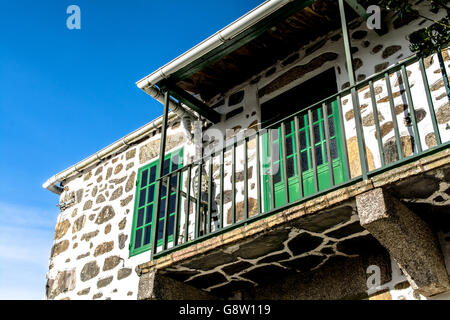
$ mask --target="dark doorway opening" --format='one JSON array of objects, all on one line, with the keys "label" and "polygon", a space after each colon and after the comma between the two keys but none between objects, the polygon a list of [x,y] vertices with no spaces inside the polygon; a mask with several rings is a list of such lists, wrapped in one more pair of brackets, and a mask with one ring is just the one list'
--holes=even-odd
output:
[{"label": "dark doorway opening", "polygon": [[267,127],[271,124],[292,114],[308,107],[315,103],[333,95],[338,92],[336,77],[334,68],[329,69],[285,92],[266,102],[261,105],[261,119],[262,127]]}]

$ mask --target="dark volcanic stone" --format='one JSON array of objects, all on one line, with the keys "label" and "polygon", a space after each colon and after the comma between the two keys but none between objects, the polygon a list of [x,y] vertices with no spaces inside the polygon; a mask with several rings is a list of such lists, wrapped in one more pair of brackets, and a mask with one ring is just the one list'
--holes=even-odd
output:
[{"label": "dark volcanic stone", "polygon": [[392,55],[401,49],[401,46],[397,45],[393,45],[385,48],[382,53],[382,58],[385,59]]},{"label": "dark volcanic stone", "polygon": [[217,102],[217,103],[212,106],[211,107],[211,108],[215,109],[224,105],[225,100],[223,99],[221,99],[221,100]]},{"label": "dark volcanic stone", "polygon": [[226,279],[221,273],[217,272],[212,273],[200,276],[186,282],[186,284],[188,284],[197,288],[204,288],[204,289],[227,281]]},{"label": "dark volcanic stone", "polygon": [[125,247],[125,243],[128,237],[129,236],[122,233],[121,234],[120,233],[118,237],[119,245],[119,249],[123,249]]},{"label": "dark volcanic stone", "polygon": [[252,266],[252,264],[248,262],[244,261],[239,261],[239,262],[223,267],[222,270],[223,271],[227,274],[230,275],[232,275],[239,272]]},{"label": "dark volcanic stone", "polygon": [[353,59],[353,67],[354,71],[358,70],[363,64],[362,60],[360,58],[357,58]]},{"label": "dark volcanic stone", "polygon": [[97,288],[101,288],[106,286],[110,284],[112,281],[113,280],[113,276],[108,277],[103,279],[100,279],[97,283]]},{"label": "dark volcanic stone", "polygon": [[382,71],[388,67],[389,65],[389,63],[388,62],[385,62],[375,65],[374,69],[375,73],[378,73]]},{"label": "dark volcanic stone", "polygon": [[337,244],[337,250],[342,253],[350,255],[356,254],[363,255],[366,253],[370,252],[371,249],[375,247],[381,247],[381,244],[371,235],[364,235],[366,236],[357,237],[345,240]]},{"label": "dark volcanic stone", "polygon": [[114,208],[113,210],[112,206],[106,206],[104,207],[103,207],[96,219],[95,223],[97,224],[101,224],[113,218],[115,215]]},{"label": "dark volcanic stone", "polygon": [[286,267],[295,269],[301,272],[305,272],[309,271],[313,268],[320,264],[325,258],[324,256],[313,255],[309,255],[309,256],[302,257],[294,259],[289,261],[281,262],[282,265]]},{"label": "dark volcanic stone", "polygon": [[317,233],[321,233],[330,228],[334,226],[347,221],[351,219],[352,213],[352,207],[348,206],[344,206],[333,209],[329,211],[323,212],[309,216],[304,216],[300,220],[293,225],[297,228]]},{"label": "dark volcanic stone", "polygon": [[351,37],[354,39],[359,40],[360,40],[367,36],[367,31],[363,30],[358,30],[353,33]]},{"label": "dark volcanic stone", "polygon": [[276,68],[274,67],[270,69],[266,72],[265,77],[268,77],[272,75],[276,72]]},{"label": "dark volcanic stone", "polygon": [[240,108],[237,108],[231,111],[226,114],[225,119],[227,120],[237,115],[243,111],[243,107],[238,107]]},{"label": "dark volcanic stone", "polygon": [[353,234],[361,232],[365,230],[360,224],[359,221],[356,221],[352,223],[336,230],[330,232],[326,234],[326,236],[339,239],[349,236]]},{"label": "dark volcanic stone", "polygon": [[371,52],[374,54],[378,53],[383,47],[383,45],[376,45],[372,50]]},{"label": "dark volcanic stone", "polygon": [[200,273],[199,271],[189,270],[181,270],[179,271],[165,271],[162,273],[163,275],[171,278],[178,281],[183,282],[191,277]]},{"label": "dark volcanic stone", "polygon": [[280,229],[258,237],[249,242],[242,244],[238,250],[233,254],[244,259],[254,259],[268,254],[272,252],[280,251],[284,248],[283,243],[288,238],[289,230],[287,229]]},{"label": "dark volcanic stone", "polygon": [[80,274],[80,277],[81,281],[86,281],[91,279],[98,275],[100,269],[95,260],[90,262],[85,264]]},{"label": "dark volcanic stone", "polygon": [[309,55],[314,52],[318,50],[320,48],[324,46],[327,41],[327,39],[324,39],[320,41],[307,48],[305,51],[305,56]]},{"label": "dark volcanic stone", "polygon": [[[399,154],[395,136],[386,141],[383,145],[383,149],[385,161],[387,164],[395,161],[399,160]],[[408,156],[412,153],[414,146],[414,138],[411,136],[400,136],[400,145],[401,151],[404,157]]]},{"label": "dark volcanic stone", "polygon": [[118,256],[110,256],[105,259],[103,267],[103,271],[111,270],[112,269],[116,267],[120,262],[120,257]]},{"label": "dark volcanic stone", "polygon": [[202,255],[204,256],[197,257],[190,261],[183,264],[185,266],[191,269],[204,270],[210,270],[218,266],[232,262],[235,260],[234,256],[221,251],[217,251],[210,254]]},{"label": "dark volcanic stone", "polygon": [[285,66],[292,63],[298,59],[300,54],[296,53],[292,55],[286,59],[281,63],[284,67]]},{"label": "dark volcanic stone", "polygon": [[339,40],[341,37],[340,33],[333,35],[330,39],[330,40],[335,41]]},{"label": "dark volcanic stone", "polygon": [[303,232],[288,242],[288,246],[294,256],[297,255],[311,251],[318,247],[322,242],[323,239],[319,237],[313,236],[305,232]]},{"label": "dark volcanic stone", "polygon": [[281,267],[273,265],[265,265],[267,266],[262,266],[251,270],[247,272],[240,275],[242,277],[253,281],[257,283],[269,282],[278,278],[293,274],[292,270],[285,269]]},{"label": "dark volcanic stone", "polygon": [[323,254],[333,254],[335,253],[333,249],[334,248],[328,247],[323,248],[320,252]]},{"label": "dark volcanic stone", "polygon": [[117,279],[119,280],[123,279],[127,277],[132,273],[132,269],[130,268],[121,268],[123,269],[119,269],[118,272]]},{"label": "dark volcanic stone", "polygon": [[393,22],[393,25],[394,29],[397,29],[405,25],[418,18],[419,17],[412,14],[407,14],[400,17],[400,16],[396,18]]},{"label": "dark volcanic stone", "polygon": [[288,259],[291,257],[287,252],[282,252],[282,253],[271,255],[261,259],[261,260],[258,261],[258,264],[268,263],[275,262]]},{"label": "dark volcanic stone", "polygon": [[243,100],[244,96],[244,90],[242,90],[230,95],[228,105],[231,106],[235,105],[239,103]]}]

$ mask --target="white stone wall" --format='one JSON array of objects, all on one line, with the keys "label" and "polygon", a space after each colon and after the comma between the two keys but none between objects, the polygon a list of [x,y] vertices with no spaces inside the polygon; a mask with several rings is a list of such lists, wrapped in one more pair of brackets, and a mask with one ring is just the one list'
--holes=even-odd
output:
[{"label": "white stone wall", "polygon": [[[149,260],[150,252],[130,257],[129,248],[133,218],[136,187],[136,176],[139,168],[158,159],[160,133],[154,132],[147,139],[98,164],[66,182],[64,192],[60,195],[61,203],[74,197],[75,201],[58,215],[54,243],[49,263],[50,267],[47,274],[48,284],[48,299],[136,299],[139,278],[135,270],[136,266]],[[168,130],[168,152],[184,146],[184,164],[193,154],[193,145],[187,142],[183,128],[177,120]]]}]

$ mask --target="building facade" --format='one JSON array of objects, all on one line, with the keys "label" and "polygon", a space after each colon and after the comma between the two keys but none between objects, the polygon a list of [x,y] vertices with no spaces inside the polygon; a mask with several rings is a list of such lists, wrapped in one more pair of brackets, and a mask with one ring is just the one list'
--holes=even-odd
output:
[{"label": "building facade", "polygon": [[[57,220],[47,279],[47,299],[450,299],[450,220],[448,216],[450,201],[450,89],[448,83],[450,60],[448,49],[425,58],[416,57],[410,50],[407,35],[431,23],[423,18],[398,18],[392,13],[383,11],[381,29],[371,29],[355,8],[355,1],[331,1],[271,1],[266,2],[192,49],[179,60],[168,64],[137,83],[142,90],[165,104],[165,112],[162,116],[88,158],[49,179],[43,186],[59,195],[60,213]],[[447,15],[444,9],[432,13],[425,1],[414,6],[423,15],[437,20]],[[216,35],[220,42],[212,43]]]}]

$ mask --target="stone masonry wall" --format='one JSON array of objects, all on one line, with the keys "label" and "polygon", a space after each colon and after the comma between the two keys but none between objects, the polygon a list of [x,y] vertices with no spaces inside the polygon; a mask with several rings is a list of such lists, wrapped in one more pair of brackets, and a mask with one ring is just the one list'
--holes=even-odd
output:
[{"label": "stone masonry wall", "polygon": [[[61,195],[60,202],[69,201],[69,205],[57,217],[54,241],[50,257],[50,266],[47,275],[47,299],[136,299],[137,295],[138,276],[134,270],[137,265],[149,260],[149,254],[145,253],[129,258],[129,245],[133,218],[137,173],[140,167],[158,159],[160,136],[159,130],[153,132],[146,138],[120,153],[101,162],[78,176],[66,181],[64,191]],[[168,128],[167,152],[184,146],[184,164],[192,153],[193,148],[188,142],[180,122],[176,120]],[[75,199],[70,204],[70,199]]]}]

